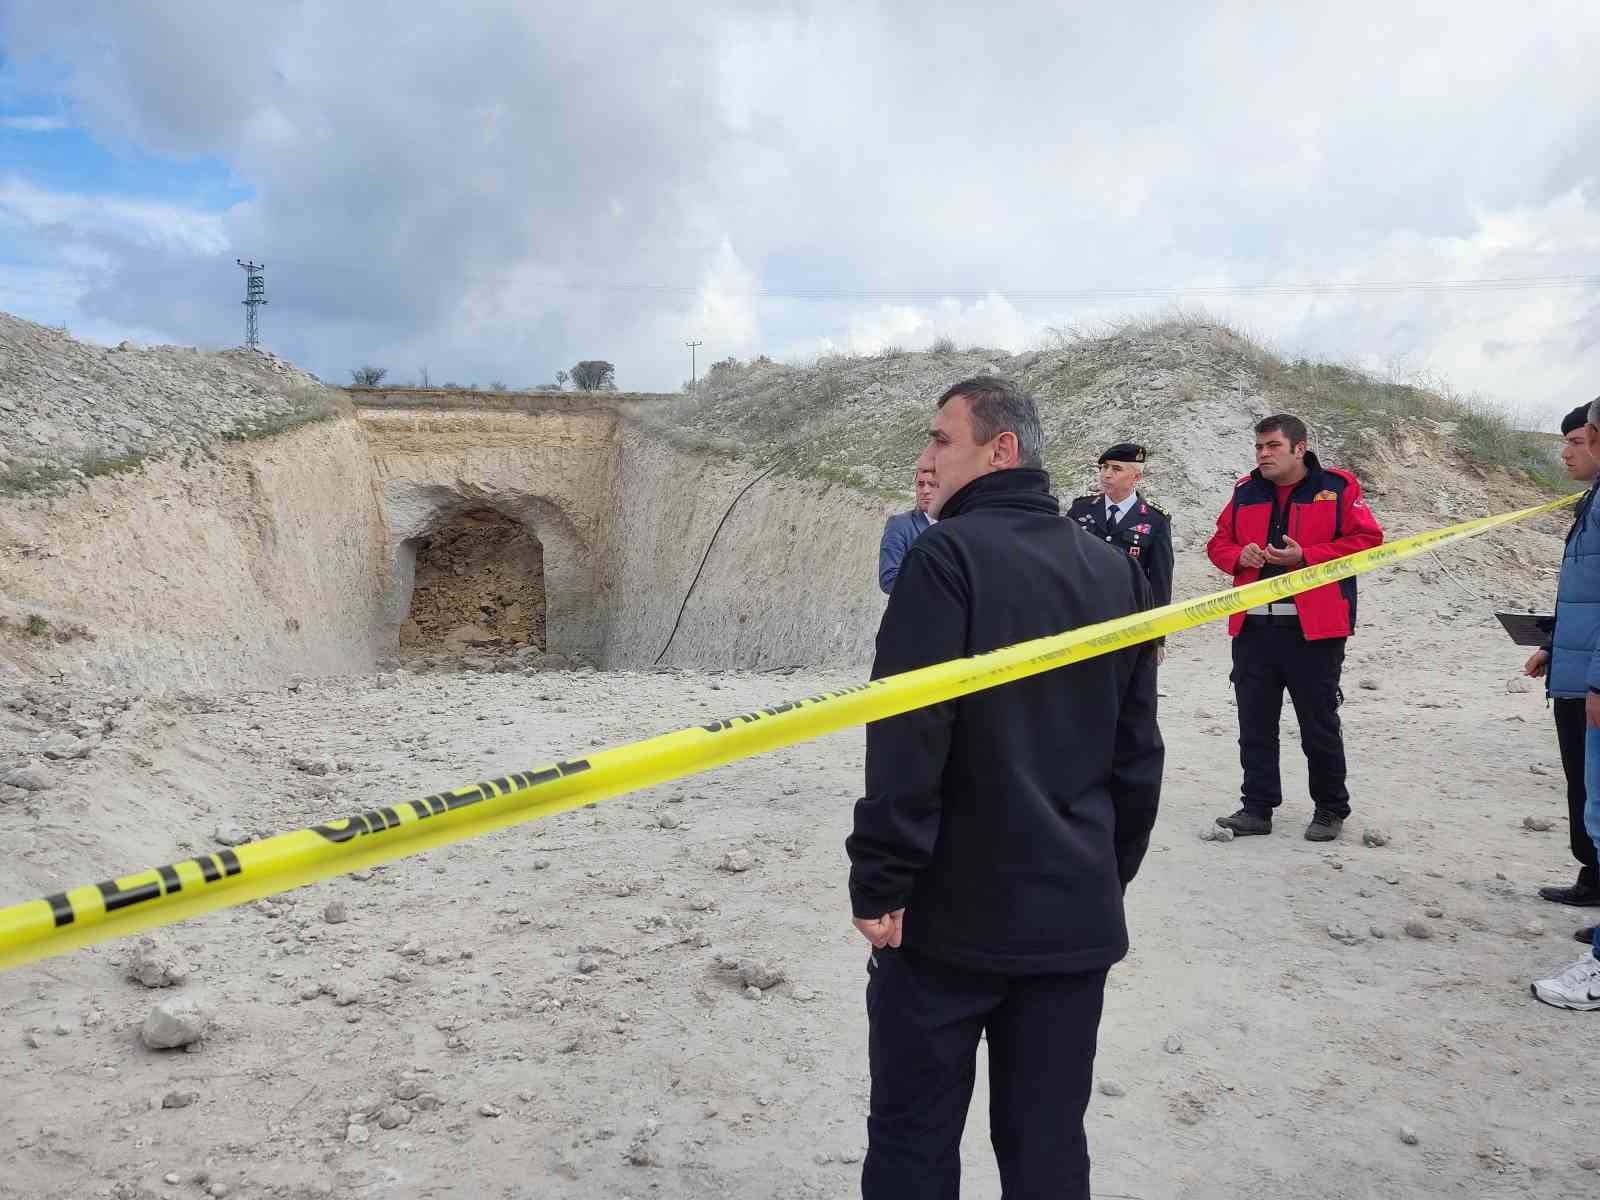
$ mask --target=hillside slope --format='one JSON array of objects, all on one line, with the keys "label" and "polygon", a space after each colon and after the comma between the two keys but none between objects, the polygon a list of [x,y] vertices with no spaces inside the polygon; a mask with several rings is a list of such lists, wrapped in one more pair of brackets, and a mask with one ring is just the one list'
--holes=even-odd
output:
[{"label": "hillside slope", "polygon": [[342,394],[274,355],[241,349],[210,353],[174,346],[138,347],[126,342],[113,348],[76,340],[64,332],[0,312],[0,494],[58,494],[74,480],[125,471],[151,458],[200,451],[221,441],[239,441],[283,431],[350,409]]},{"label": "hillside slope", "polygon": [[1061,348],[1014,355],[983,350],[943,353],[887,353],[869,358],[830,357],[805,368],[762,360],[749,364],[717,364],[703,380],[698,394],[642,406],[641,421],[686,435],[735,442],[762,459],[781,458],[790,473],[833,479],[892,497],[907,497],[912,464],[922,445],[931,401],[950,383],[984,372],[1019,381],[1038,401],[1046,436],[1046,463],[1063,498],[1094,489],[1097,453],[1118,440],[1137,440],[1150,448],[1147,493],[1177,514],[1181,539],[1188,540],[1212,518],[1233,479],[1251,467],[1250,425],[1268,412],[1289,411],[1306,418],[1323,459],[1355,469],[1391,512],[1428,514],[1428,523],[1458,519],[1559,492],[1565,483],[1555,459],[1557,437],[1516,432],[1496,413],[1420,387],[1390,384],[1349,368],[1283,360],[1224,325],[1194,320],[1131,326],[1099,338],[1063,339]]}]

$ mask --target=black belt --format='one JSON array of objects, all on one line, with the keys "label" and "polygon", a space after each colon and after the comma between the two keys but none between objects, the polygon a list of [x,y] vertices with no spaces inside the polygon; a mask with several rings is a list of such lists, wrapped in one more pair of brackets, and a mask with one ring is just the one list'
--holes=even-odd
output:
[{"label": "black belt", "polygon": [[1244,627],[1251,628],[1280,627],[1290,627],[1298,629],[1301,624],[1298,615],[1265,615],[1246,612],[1244,619]]}]

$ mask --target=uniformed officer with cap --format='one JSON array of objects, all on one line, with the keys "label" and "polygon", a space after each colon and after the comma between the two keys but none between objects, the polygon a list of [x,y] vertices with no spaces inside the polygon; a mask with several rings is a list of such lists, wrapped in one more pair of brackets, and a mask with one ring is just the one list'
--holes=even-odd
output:
[{"label": "uniformed officer with cap", "polygon": [[1076,498],[1065,513],[1088,533],[1119,548],[1138,561],[1150,581],[1155,605],[1160,606],[1171,602],[1174,559],[1170,515],[1137,491],[1147,456],[1144,446],[1129,442],[1114,444],[1099,457],[1098,464],[1102,492]]}]

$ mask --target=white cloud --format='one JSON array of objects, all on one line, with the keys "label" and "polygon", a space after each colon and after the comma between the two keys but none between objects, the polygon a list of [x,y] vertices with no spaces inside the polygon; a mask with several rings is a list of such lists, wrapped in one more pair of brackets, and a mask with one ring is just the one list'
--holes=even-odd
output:
[{"label": "white cloud", "polygon": [[725,238],[721,242],[712,261],[704,268],[688,326],[688,330],[716,330],[719,341],[735,356],[760,352],[760,327],[754,295],[759,285],[757,278],[741,260],[730,241]]},{"label": "white cloud", "polygon": [[70,127],[64,119],[56,117],[35,115],[36,116],[0,116],[0,128],[22,133],[44,133],[60,131]]},{"label": "white cloud", "polygon": [[86,243],[140,247],[180,255],[218,255],[229,247],[225,218],[218,214],[167,204],[115,196],[97,196],[58,191],[36,186],[18,175],[0,179],[0,221],[59,239],[58,248],[63,252]]},{"label": "white cloud", "polygon": [[[246,22],[211,0],[88,0],[13,8],[7,23],[8,66],[48,90],[67,72],[61,99],[74,126],[157,155],[220,157],[254,196],[223,214],[51,191],[23,173],[0,183],[0,220],[40,253],[77,255],[84,317],[164,328],[173,340],[226,344],[238,339],[236,253],[268,262],[267,344],[331,378],[369,358],[404,374],[426,360],[434,378],[538,380],[584,356],[615,360],[621,386],[672,389],[688,373],[683,341],[702,337],[705,357],[926,345],[936,336],[1016,350],[1036,345],[1046,328],[1169,306],[1170,300],[1007,301],[1003,292],[1600,273],[1600,119],[1600,80],[1586,51],[1600,33],[1600,8],[1533,0],[1512,19],[1491,0],[1364,0],[1261,19],[1255,0],[1022,3],[1004,13],[814,1],[531,7],[517,0],[479,0],[461,11],[423,3],[270,6]],[[1293,349],[1378,363],[1400,359],[1512,404],[1552,405],[1597,391],[1597,289],[1215,298],[1205,304]],[[787,299],[769,293],[832,291],[832,300]],[[842,291],[913,297],[850,300]]]}]

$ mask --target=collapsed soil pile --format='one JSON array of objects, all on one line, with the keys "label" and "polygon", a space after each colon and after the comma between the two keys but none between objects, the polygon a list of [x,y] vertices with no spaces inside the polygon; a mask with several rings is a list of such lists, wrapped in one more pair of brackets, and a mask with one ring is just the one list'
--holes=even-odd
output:
[{"label": "collapsed soil pile", "polygon": [[409,652],[429,652],[440,648],[545,646],[545,601],[542,545],[521,525],[492,510],[478,510],[461,515],[445,528],[420,540],[409,618],[400,626],[400,647]]}]

